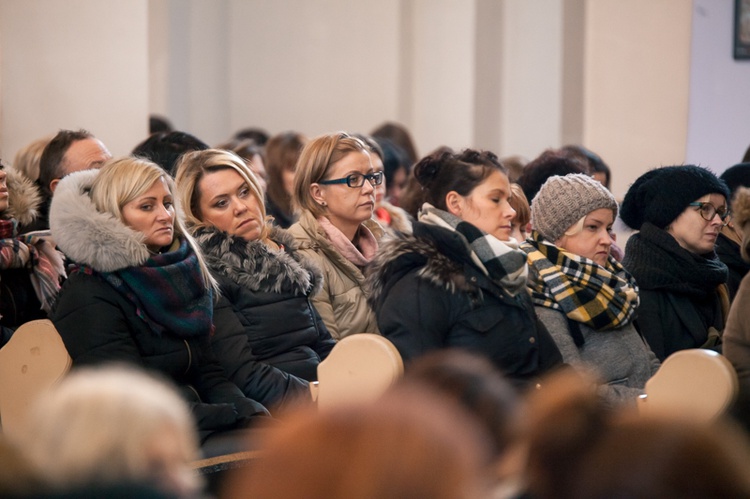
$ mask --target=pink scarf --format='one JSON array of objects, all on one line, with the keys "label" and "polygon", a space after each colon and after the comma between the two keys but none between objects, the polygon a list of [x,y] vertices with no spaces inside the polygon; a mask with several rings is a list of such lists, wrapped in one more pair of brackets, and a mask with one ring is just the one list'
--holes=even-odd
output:
[{"label": "pink scarf", "polygon": [[327,237],[338,252],[354,265],[361,268],[368,264],[372,259],[377,251],[378,247],[378,243],[371,231],[363,225],[360,225],[355,241],[358,237],[359,249],[337,228],[333,225],[327,217],[319,217],[318,222],[325,232]]}]

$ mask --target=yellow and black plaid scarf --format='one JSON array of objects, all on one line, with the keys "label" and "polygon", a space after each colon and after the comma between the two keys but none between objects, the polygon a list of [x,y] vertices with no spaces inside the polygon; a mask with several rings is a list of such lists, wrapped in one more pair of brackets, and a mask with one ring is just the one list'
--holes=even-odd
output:
[{"label": "yellow and black plaid scarf", "polygon": [[530,270],[529,275],[529,286],[534,304],[563,312],[570,320],[584,324],[597,331],[605,331],[620,328],[631,322],[639,303],[638,287],[633,277],[614,258],[610,257],[605,268],[589,259],[568,252],[543,239],[536,231],[532,231],[531,237],[521,247],[527,253]]}]

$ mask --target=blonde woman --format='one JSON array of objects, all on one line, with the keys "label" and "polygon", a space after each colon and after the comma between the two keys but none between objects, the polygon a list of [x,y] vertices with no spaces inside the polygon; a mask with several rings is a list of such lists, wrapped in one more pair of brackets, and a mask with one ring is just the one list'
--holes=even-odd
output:
[{"label": "blonde woman", "polygon": [[[213,326],[215,283],[207,268],[196,243],[185,230],[175,205],[173,181],[160,167],[147,160],[124,158],[107,164],[100,170],[81,171],[67,176],[58,185],[53,201],[50,219],[53,236],[59,247],[75,264],[59,295],[57,304],[50,316],[61,335],[75,366],[115,361],[133,364],[161,373],[180,386],[190,401],[203,437],[220,430],[245,426],[255,416],[268,414],[262,404],[244,396],[240,389],[226,378],[208,345]],[[259,385],[256,393],[262,394],[267,387]]]},{"label": "blonde woman", "polygon": [[333,337],[338,339],[354,333],[378,333],[376,319],[365,298],[363,269],[375,255],[383,232],[378,223],[372,220],[375,203],[375,187],[383,182],[383,172],[375,172],[368,147],[362,141],[343,132],[319,136],[305,146],[298,161],[294,182],[294,199],[300,211],[299,221],[289,228],[301,251],[313,259],[323,270],[324,279],[322,291],[314,297],[313,302]]},{"label": "blonde woman", "polygon": [[178,164],[176,178],[181,204],[184,208],[187,224],[204,252],[209,266],[220,285],[222,295],[230,302],[235,317],[242,325],[243,329],[226,328],[217,322],[217,332],[212,341],[213,347],[231,379],[241,386],[245,383],[248,360],[254,358],[307,380],[317,380],[317,366],[328,354],[335,343],[311,302],[311,297],[322,287],[322,275],[319,268],[297,250],[294,240],[286,230],[270,225],[265,212],[263,194],[258,180],[243,159],[228,151],[210,149],[186,154]]},{"label": "blonde woman", "polygon": [[22,452],[42,479],[44,487],[51,492],[81,491],[110,485],[143,484],[175,497],[197,497],[200,487],[200,479],[190,467],[190,462],[198,458],[198,443],[193,420],[186,404],[169,384],[131,368],[107,366],[84,368],[72,373],[57,386],[36,401],[25,424],[16,438]]}]

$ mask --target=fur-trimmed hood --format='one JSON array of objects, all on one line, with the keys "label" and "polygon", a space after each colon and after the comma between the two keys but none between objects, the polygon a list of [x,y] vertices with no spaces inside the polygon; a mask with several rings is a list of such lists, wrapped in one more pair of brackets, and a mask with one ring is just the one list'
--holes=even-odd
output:
[{"label": "fur-trimmed hood", "polygon": [[34,182],[13,168],[9,167],[5,168],[7,174],[7,182],[9,194],[8,202],[9,204],[8,208],[3,214],[3,218],[15,218],[21,226],[27,226],[37,218],[40,205],[42,201],[42,196],[38,187]]},{"label": "fur-trimmed hood", "polygon": [[[466,262],[457,260],[448,255],[431,239],[402,234],[389,239],[383,239],[377,255],[367,268],[366,288],[370,291],[368,301],[374,307],[383,300],[388,291],[385,283],[392,283],[396,281],[393,277],[402,275],[415,268],[420,268],[417,274],[420,278],[451,293],[476,291],[477,287],[467,281],[464,266]],[[458,246],[450,249],[456,250],[463,243],[452,241]],[[449,233],[448,237],[454,238],[455,234]],[[467,252],[466,257],[468,262],[469,257]]]},{"label": "fur-trimmed hood", "polygon": [[54,239],[59,249],[74,262],[85,264],[100,272],[113,272],[127,267],[140,266],[149,258],[150,254],[144,242],[143,234],[130,228],[111,214],[98,212],[89,194],[91,186],[100,171],[96,170],[87,170],[73,173],[63,178],[58,185],[53,196],[50,211],[50,228]]},{"label": "fur-trimmed hood", "polygon": [[743,257],[746,261],[750,261],[750,188],[740,187],[735,194],[732,204],[732,222],[736,230],[742,237],[741,252]]},{"label": "fur-trimmed hood", "polygon": [[261,241],[246,241],[242,238],[233,236],[214,227],[203,227],[195,230],[194,235],[204,253],[208,266],[214,271],[253,291],[276,293],[291,293],[299,296],[315,294],[322,288],[322,272],[313,262],[298,251],[293,237],[287,231],[277,227],[271,229],[270,238],[285,249],[276,252]]}]

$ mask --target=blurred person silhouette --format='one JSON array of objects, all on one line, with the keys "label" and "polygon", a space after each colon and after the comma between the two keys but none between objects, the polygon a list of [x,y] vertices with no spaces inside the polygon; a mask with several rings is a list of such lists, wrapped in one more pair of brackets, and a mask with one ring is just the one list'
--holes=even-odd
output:
[{"label": "blurred person silhouette", "polygon": [[39,179],[40,171],[40,166],[41,156],[46,146],[53,137],[42,137],[31,142],[19,149],[15,156],[12,164],[13,168],[31,180],[35,182]]},{"label": "blurred person silhouette", "polygon": [[166,131],[155,133],[151,135],[135,147],[131,153],[133,157],[146,159],[155,163],[164,169],[169,175],[174,176],[176,163],[183,154],[191,151],[208,149],[210,146],[196,137],[188,133],[180,131]]},{"label": "blurred person silhouette", "polygon": [[273,429],[262,449],[263,457],[250,468],[238,470],[222,498],[227,499],[251,498],[258,499],[347,499],[351,498],[374,499],[408,498],[413,499],[476,499],[487,496],[482,464],[486,462],[486,434],[460,406],[432,391],[412,386],[392,390],[373,403],[360,405],[344,405],[321,412],[302,412],[288,417]]},{"label": "blurred person silhouette", "polygon": [[419,159],[419,155],[414,141],[409,131],[404,125],[394,122],[387,121],[372,130],[370,134],[374,139],[388,139],[396,145],[406,154],[408,160],[409,170]]},{"label": "blurred person silhouette", "polygon": [[572,157],[559,150],[548,149],[527,164],[524,168],[523,174],[519,178],[517,182],[522,188],[529,203],[533,205],[533,200],[541,187],[548,178],[554,175],[566,175],[572,173],[583,173],[588,174],[588,166],[584,161],[577,157]]},{"label": "blurred person silhouette", "polygon": [[308,138],[297,132],[288,131],[274,136],[265,144],[265,164],[268,175],[268,179],[266,203],[266,213],[274,219],[274,223],[282,228],[288,228],[296,221],[297,217],[292,202],[295,173],[297,166],[297,162],[304,147],[308,142]]},{"label": "blurred person silhouette", "polygon": [[527,495],[536,499],[667,498],[750,498],[750,457],[747,436],[727,421],[719,421],[713,424],[684,420],[680,416],[655,418],[639,416],[634,412],[608,409],[596,394],[594,384],[567,371],[543,382],[542,389],[530,393],[527,423],[528,462],[526,469]]},{"label": "blurred person silhouette", "polygon": [[202,483],[189,464],[199,456],[197,433],[189,409],[171,384],[125,365],[108,365],[74,370],[57,385],[39,396],[14,440],[49,493],[80,491],[101,486],[135,484],[145,485],[177,497],[197,497]]},{"label": "blurred person silhouette", "polygon": [[[729,222],[722,229],[716,241],[716,252],[720,260],[727,265],[729,273],[727,283],[730,301],[733,301],[742,280],[750,269],[750,262],[745,261],[741,256],[742,231],[735,226],[735,213],[730,213]],[[750,187],[750,163],[741,163],[731,167],[723,172],[719,178],[725,182],[730,192],[730,202],[734,199],[739,187]]]}]

